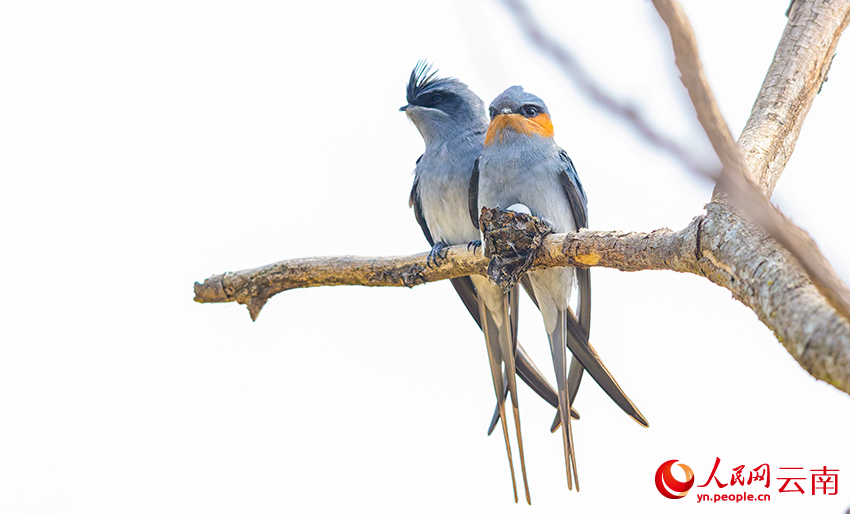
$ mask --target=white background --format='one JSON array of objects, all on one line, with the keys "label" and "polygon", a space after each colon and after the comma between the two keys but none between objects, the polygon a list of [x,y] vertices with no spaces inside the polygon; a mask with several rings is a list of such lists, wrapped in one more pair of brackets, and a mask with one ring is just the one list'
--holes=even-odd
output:
[{"label": "white background", "polygon": [[[296,257],[343,254],[404,255],[429,249],[407,204],[414,163],[424,147],[415,127],[399,112],[409,71],[420,57],[468,83],[487,103],[509,85],[520,84],[549,103],[558,142],[570,152],[589,195],[591,228],[629,230],[684,227],[710,197],[711,184],[695,178],[595,107],[526,42],[499,3],[473,0],[466,2],[302,2],[297,4],[197,2],[6,2],[0,9],[0,195],[3,282],[0,357],[0,513],[527,511],[514,504],[502,438],[484,436],[494,402],[483,339],[447,282],[406,289],[339,287],[290,291],[273,298],[253,324],[243,306],[194,304],[192,283],[210,275]],[[622,414],[591,379],[585,378],[576,406],[583,418],[574,425],[582,492],[567,491],[560,435],[547,432],[554,411],[521,386],[522,418],[534,511],[720,511],[725,505],[696,505],[696,492],[742,492],[740,487],[694,489],[685,500],[669,501],[655,491],[654,472],[664,460],[680,459],[704,482],[717,456],[724,482],[734,466],[771,464],[771,503],[736,505],[737,512],[843,512],[850,503],[849,397],[805,373],[754,315],[718,286],[692,275],[595,269],[592,342],[652,426],[645,430]],[[679,85],[666,35],[649,2],[535,2],[535,11],[608,89],[636,105],[660,128],[703,156],[709,151]],[[815,238],[845,280],[850,278],[850,247],[845,236],[850,69],[844,42],[773,199]],[[741,132],[784,26],[787,1],[684,1],[697,35],[709,79],[735,136]],[[781,466],[821,467],[840,468],[838,496],[777,494]],[[542,324],[526,300],[520,338],[543,370],[552,375]]]}]

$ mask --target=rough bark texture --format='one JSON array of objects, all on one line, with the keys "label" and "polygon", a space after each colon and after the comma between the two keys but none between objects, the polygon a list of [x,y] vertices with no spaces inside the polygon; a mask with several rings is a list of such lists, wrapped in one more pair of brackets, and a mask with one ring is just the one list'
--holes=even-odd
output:
[{"label": "rough bark texture", "polygon": [[195,301],[202,303],[230,302],[235,301],[248,307],[252,320],[256,320],[262,307],[271,296],[290,289],[321,286],[357,285],[366,286],[399,286],[412,287],[419,284],[474,274],[486,275],[487,261],[480,250],[474,253],[462,245],[448,248],[447,257],[437,268],[426,263],[427,253],[397,257],[367,257],[347,256],[306,258],[286,260],[261,267],[211,276],[202,283],[195,282]]},{"label": "rough bark texture", "polygon": [[727,194],[733,205],[774,238],[795,257],[818,289],[835,309],[846,319],[850,319],[850,293],[812,239],[770,204],[760,187],[753,179],[747,162],[732,137],[705,76],[697,48],[695,36],[684,12],[676,0],[653,0],[656,8],[669,29],[677,64],[682,73],[682,81],[687,89],[698,118],[723,166],[714,195],[716,201],[724,201]]},{"label": "rough bark texture", "polygon": [[787,24],[747,123],[738,141],[753,174],[765,194],[769,198],[793,151],[805,118],[817,94],[826,80],[841,33],[850,21],[850,2],[834,0],[813,2],[795,1],[791,7]]},{"label": "rough bark texture", "polygon": [[[699,274],[730,290],[736,298],[753,310],[806,371],[850,394],[850,325],[817,289],[798,260],[772,237],[730,209],[723,201],[713,202],[682,231],[662,229],[647,233],[588,231],[547,236],[531,269],[547,266],[603,266],[628,271],[660,269]],[[742,169],[749,168],[762,191],[769,195],[792,153],[804,118],[825,78],[841,32],[850,19],[850,0],[814,1],[796,0],[790,12],[790,19],[739,144],[743,157]],[[292,288],[330,285],[406,286],[472,274],[486,275],[488,259],[462,245],[451,247],[438,268],[427,267],[427,254],[390,258],[340,257],[296,259],[249,270],[212,276],[202,284],[195,283],[196,302],[237,302],[248,305],[253,320],[270,296]],[[718,128],[720,136],[718,153],[725,165],[741,157],[737,149],[729,154],[731,137],[712,100],[697,89],[696,107],[710,118],[700,118],[708,133]],[[655,5],[673,10],[671,34],[678,53],[689,50],[681,42],[683,14],[675,2],[658,0]],[[709,92],[699,69],[683,68],[683,74],[702,83]]]},{"label": "rough bark texture", "polygon": [[[850,0],[818,1],[795,1],[789,8],[789,19],[747,123],[738,141],[750,170],[766,197],[770,197],[794,149],[805,118],[816,96],[824,86],[842,32],[850,22]],[[772,240],[766,239],[764,252],[750,258],[743,254],[737,261],[748,264],[749,276],[756,280],[751,301],[745,302],[774,333],[789,352],[810,374],[846,392],[850,392],[850,330],[848,320],[837,313],[818,292],[794,260],[784,250],[771,247]],[[734,251],[733,246],[713,246],[727,252]],[[741,237],[751,237],[745,231]]]},{"label": "rough bark texture", "polygon": [[764,324],[769,327],[792,356],[813,376],[829,383],[840,390],[850,393],[850,324],[828,304],[793,257],[772,238],[722,204],[709,203],[705,217],[700,222],[697,254],[702,272],[709,280],[730,290],[736,298],[753,310]]},{"label": "rough bark texture", "polygon": [[[754,119],[775,119],[775,115],[788,107],[781,104],[782,98],[773,98],[774,104],[765,104],[760,94],[751,117],[752,127],[761,127],[762,137],[777,142],[774,152],[784,143],[785,154],[759,169],[759,185],[753,180],[749,164],[733,139],[706,79],[698,53],[695,37],[685,14],[676,0],[654,0],[654,4],[669,30],[678,66],[699,120],[724,168],[713,198],[722,202],[727,194],[732,203],[785,248],[793,257],[782,255],[784,264],[795,263],[777,282],[797,288],[813,284],[845,322],[850,319],[850,293],[812,239],[770,204],[763,190],[771,192],[795,144],[803,120],[826,76],[827,69],[833,58],[837,41],[850,16],[850,1],[817,2],[809,3],[797,2],[764,84],[796,82],[796,94],[791,103],[793,122],[768,130]],[[773,328],[780,340],[784,341],[782,328],[770,323],[766,315],[772,311],[759,312],[759,299],[773,300],[775,294],[760,295],[758,290],[752,289],[753,302],[747,302],[747,297],[738,297],[754,309],[768,326]],[[808,360],[804,349],[819,341],[807,340],[802,347],[798,338],[798,344],[788,349],[803,366],[824,373],[823,362],[813,363]],[[719,263],[736,262],[746,265],[759,261],[759,252],[743,252],[748,248],[740,247],[741,256],[733,261],[721,259]],[[724,246],[714,246],[711,241],[700,239],[702,254],[714,257],[714,249],[734,247],[731,241],[719,241]],[[809,319],[799,315],[823,306],[812,303],[792,312],[799,327],[809,324]],[[735,223],[735,228],[748,227],[749,231],[737,230],[739,236],[755,237],[759,234],[746,224]],[[711,226],[717,209],[708,209],[706,228]],[[747,138],[742,144],[743,150],[750,150],[757,138]],[[767,156],[771,154],[749,151],[748,156]],[[801,67],[811,72],[800,80]],[[837,384],[843,380],[831,376],[827,380]],[[803,65],[797,60],[804,57],[812,60]],[[814,42],[821,44],[812,50],[806,47]],[[787,59],[792,66],[776,66]],[[833,17],[830,22],[823,22],[824,15]],[[806,333],[793,334],[806,340]],[[806,50],[802,55],[794,52]]]},{"label": "rough bark texture", "polygon": [[[290,289],[307,287],[347,285],[412,287],[420,284],[475,274],[486,276],[489,260],[480,249],[457,245],[449,247],[439,266],[429,266],[427,262],[428,253],[396,257],[357,257],[353,256],[323,257],[286,260],[256,268],[210,276],[202,283],[195,282],[195,301],[202,303],[235,302],[248,306],[252,319],[256,319],[262,307],[271,296]],[[606,232],[583,230],[577,233],[551,235],[546,238],[531,268],[572,265],[585,266],[604,266],[629,271],[652,269],[665,269],[679,271],[696,271],[694,251],[681,248],[690,243],[692,249],[696,231],[690,230],[684,236],[665,228],[648,234],[638,233]]]}]

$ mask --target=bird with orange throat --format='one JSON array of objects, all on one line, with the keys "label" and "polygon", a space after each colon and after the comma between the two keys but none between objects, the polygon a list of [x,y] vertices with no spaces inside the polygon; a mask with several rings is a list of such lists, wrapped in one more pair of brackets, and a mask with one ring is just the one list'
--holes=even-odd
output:
[{"label": "bird with orange throat", "polygon": [[[569,156],[554,140],[554,130],[547,106],[539,97],[524,91],[521,86],[513,86],[501,93],[489,106],[490,121],[481,155],[474,165],[469,194],[469,210],[473,223],[478,227],[478,215],[484,206],[525,212],[539,218],[557,232],[568,232],[587,227],[587,198],[575,168]],[[572,367],[587,368],[591,375],[623,410],[642,426],[648,426],[645,418],[622,391],[587,340],[590,322],[590,270],[561,267],[530,272],[522,278],[522,284],[540,311],[549,340],[558,389],[559,417],[563,438],[568,486],[571,490],[573,478],[578,492],[579,485],[569,412],[578,384],[571,371],[568,379],[567,348],[574,354]],[[491,289],[479,288],[479,294],[490,312],[504,312],[511,298]],[[578,324],[569,308],[571,291],[576,280],[578,288]],[[485,277],[473,278],[473,282],[486,281]]]}]

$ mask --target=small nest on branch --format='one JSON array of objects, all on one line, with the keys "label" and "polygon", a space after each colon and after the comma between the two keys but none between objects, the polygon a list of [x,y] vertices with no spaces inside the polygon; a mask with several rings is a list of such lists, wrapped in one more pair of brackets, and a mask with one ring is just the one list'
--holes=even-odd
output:
[{"label": "small nest on branch", "polygon": [[506,294],[518,283],[522,276],[531,266],[539,251],[545,236],[553,232],[551,228],[538,218],[524,213],[503,210],[498,208],[490,209],[483,206],[479,220],[484,237],[485,256],[492,258],[488,267],[488,275],[491,281],[503,289]]}]

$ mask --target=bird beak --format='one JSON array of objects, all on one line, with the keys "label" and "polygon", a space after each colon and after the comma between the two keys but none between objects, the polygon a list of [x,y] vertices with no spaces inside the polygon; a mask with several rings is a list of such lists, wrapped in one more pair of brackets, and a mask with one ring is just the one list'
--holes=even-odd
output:
[{"label": "bird beak", "polygon": [[399,111],[405,111],[410,107],[410,103],[399,108]]},{"label": "bird beak", "polygon": [[512,112],[512,110],[510,108],[506,107],[501,110],[499,114],[511,114]]}]

